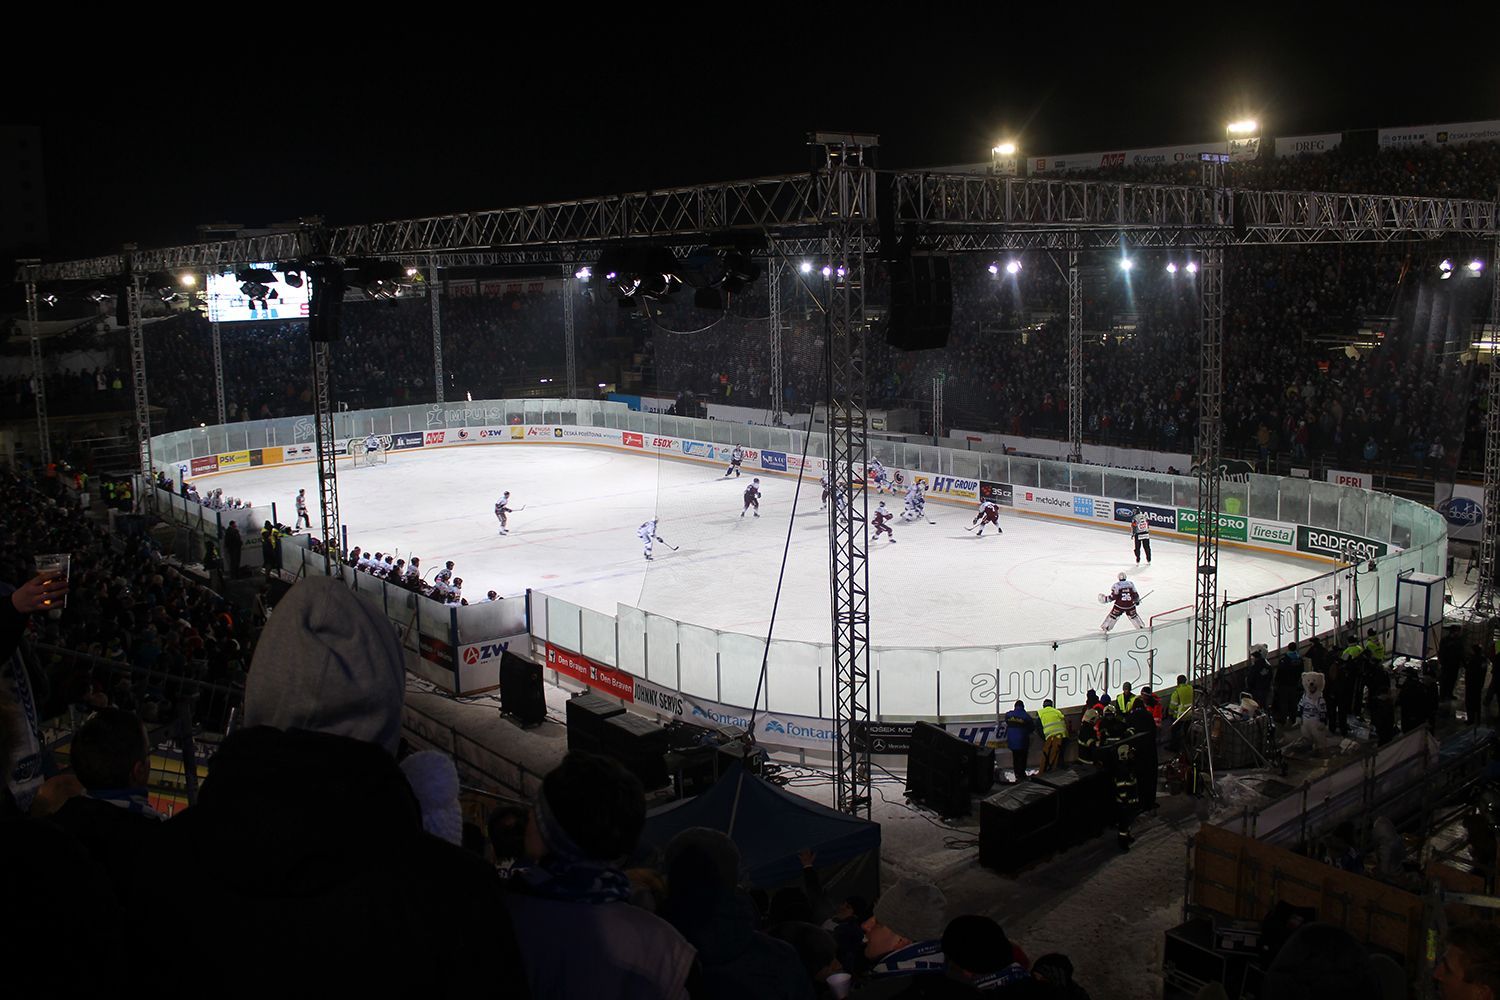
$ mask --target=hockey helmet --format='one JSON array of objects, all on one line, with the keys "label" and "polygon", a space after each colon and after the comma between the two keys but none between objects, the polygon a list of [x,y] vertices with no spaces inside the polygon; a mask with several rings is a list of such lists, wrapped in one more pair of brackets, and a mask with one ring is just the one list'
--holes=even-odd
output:
[{"label": "hockey helmet", "polygon": [[881,500],[878,505],[880,508],[884,508],[886,505],[885,501]]},{"label": "hockey helmet", "polygon": [[1127,580],[1127,573],[1121,570],[1118,574],[1117,579],[1122,582]]},{"label": "hockey helmet", "polygon": [[759,481],[758,477],[752,479],[752,483],[758,483]]}]

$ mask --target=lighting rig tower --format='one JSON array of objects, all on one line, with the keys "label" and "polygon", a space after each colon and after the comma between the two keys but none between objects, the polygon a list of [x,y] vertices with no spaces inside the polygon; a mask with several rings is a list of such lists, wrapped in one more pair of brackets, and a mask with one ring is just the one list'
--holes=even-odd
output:
[{"label": "lighting rig tower", "polygon": [[1490,620],[1497,612],[1497,590],[1495,582],[1497,547],[1500,542],[1500,353],[1495,350],[1495,342],[1500,339],[1500,238],[1493,243],[1490,265],[1492,294],[1489,317],[1492,346],[1486,419],[1483,514],[1477,586],[1474,604],[1474,615],[1481,620]]},{"label": "lighting rig tower", "polygon": [[1069,462],[1082,463],[1083,419],[1083,314],[1081,277],[1079,267],[1079,253],[1076,247],[1068,249],[1068,381],[1069,387],[1068,420]]},{"label": "lighting rig tower", "polygon": [[50,437],[45,384],[39,328],[38,293],[36,278],[36,266],[41,262],[36,259],[26,259],[18,262],[25,270],[25,289],[32,375],[34,383],[34,394],[39,444],[39,456],[44,467],[51,463]]},{"label": "lighting rig tower", "polygon": [[441,317],[441,284],[436,257],[430,257],[429,262],[427,284],[427,292],[429,300],[433,346],[435,401],[440,404],[445,401],[445,379],[443,363],[443,351]]},{"label": "lighting rig tower", "polygon": [[575,296],[577,292],[576,276],[572,265],[563,265],[563,311],[565,342],[566,396],[570,399],[578,398],[576,355]]},{"label": "lighting rig tower", "polygon": [[823,273],[828,289],[825,324],[828,388],[828,461],[835,494],[829,514],[835,738],[835,805],[841,812],[869,817],[871,805],[870,753],[862,727],[871,717],[870,685],[868,539],[868,500],[865,488],[868,453],[866,397],[865,234],[874,222],[874,154],[879,142],[877,136],[817,132],[810,139],[823,155],[818,180],[823,191],[821,220],[826,227]]},{"label": "lighting rig tower", "polygon": [[146,510],[154,510],[156,506],[156,492],[151,482],[150,419],[147,388],[142,309],[143,278],[139,271],[129,271],[125,279],[131,363],[132,390],[134,406],[138,469],[143,485],[139,492]]},{"label": "lighting rig tower", "polygon": [[774,247],[768,247],[769,343],[771,369],[769,393],[772,424],[780,427],[783,423],[784,384],[783,367],[783,327],[782,284],[788,266],[784,257],[778,253]]}]

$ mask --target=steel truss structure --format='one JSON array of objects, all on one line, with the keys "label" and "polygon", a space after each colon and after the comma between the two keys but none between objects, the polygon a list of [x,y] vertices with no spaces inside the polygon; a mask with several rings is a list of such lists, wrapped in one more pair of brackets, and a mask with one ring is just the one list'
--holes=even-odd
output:
[{"label": "steel truss structure", "polygon": [[212,348],[215,372],[215,381],[217,416],[221,426],[227,423],[226,414],[226,406],[223,371],[221,329],[218,320],[211,323]]},{"label": "steel truss structure", "polygon": [[1083,418],[1083,320],[1081,279],[1077,249],[1068,251],[1068,386],[1069,390],[1068,421],[1069,462],[1082,462]]},{"label": "steel truss structure", "polygon": [[314,387],[314,417],[319,489],[321,535],[324,548],[325,573],[332,574],[341,562],[341,554],[336,467],[337,443],[334,424],[334,401],[331,382],[332,344],[325,341],[316,341],[311,344]]},{"label": "steel truss structure", "polygon": [[[865,402],[865,265],[876,249],[874,137],[817,136],[827,161],[810,173],[411,220],[283,233],[124,253],[77,261],[23,266],[17,277],[28,284],[130,275],[132,361],[142,473],[149,472],[149,431],[140,325],[140,275],[158,271],[203,270],[318,254],[381,257],[429,268],[540,263],[573,266],[608,246],[646,239],[684,254],[724,231],[755,232],[775,241],[775,258],[818,257],[834,269],[828,283],[829,455],[836,493],[829,528],[835,669],[836,795],[840,810],[869,814],[869,761],[857,728],[870,712],[867,502],[862,485],[867,454]],[[1218,667],[1217,548],[1219,410],[1222,390],[1223,253],[1234,245],[1363,243],[1446,237],[1500,239],[1496,203],[1475,200],[1305,192],[1231,190],[1207,178],[1202,185],[1163,185],[897,171],[881,177],[891,184],[890,212],[898,229],[913,231],[922,250],[957,252],[1056,250],[1069,252],[1070,392],[1081,382],[1081,308],[1076,265],[1078,252],[1122,247],[1203,249],[1200,444],[1200,504],[1195,680]],[[329,344],[313,347],[322,527],[331,562],[339,548]],[[1492,510],[1500,491],[1500,379],[1492,379],[1485,487]],[[1081,393],[1073,391],[1069,411],[1070,450],[1081,448]],[[1486,532],[1486,579],[1492,580],[1497,540],[1492,519]],[[1499,284],[1491,314],[1500,315]]]},{"label": "steel truss structure", "polygon": [[877,139],[863,135],[816,136],[828,159],[819,176],[827,180],[830,199],[823,207],[827,231],[824,259],[827,288],[825,340],[828,386],[828,463],[834,494],[829,520],[835,756],[835,802],[839,811],[869,817],[871,808],[870,749],[862,728],[870,718],[867,435],[866,386],[865,260],[854,245],[873,221],[875,170],[866,160],[874,155]]},{"label": "steel truss structure", "polygon": [[140,273],[131,273],[127,283],[127,299],[132,386],[137,444],[138,466],[142,479],[141,501],[145,509],[154,511],[156,504],[156,491],[151,483],[150,420],[146,373],[142,308],[143,278]]},{"label": "steel truss structure", "polygon": [[566,387],[567,398],[573,399],[578,397],[576,358],[575,305],[573,297],[577,294],[575,284],[576,279],[570,268],[565,266],[563,284],[563,307],[565,353]]},{"label": "steel truss structure", "polygon": [[[1478,571],[1479,575],[1474,603],[1475,614],[1487,619],[1494,616],[1497,610],[1497,589],[1495,581],[1497,553],[1497,545],[1500,541],[1500,492],[1500,356],[1495,353],[1492,345],[1486,420],[1483,515]],[[1490,268],[1492,295],[1489,316],[1491,341],[1500,336],[1500,237],[1492,245]]]},{"label": "steel truss structure", "polygon": [[1211,684],[1220,666],[1220,613],[1218,579],[1222,469],[1221,447],[1223,374],[1222,360],[1224,307],[1223,294],[1224,269],[1222,248],[1205,250],[1199,275],[1201,318],[1198,443],[1196,448],[1198,501],[1195,552],[1195,625],[1190,680],[1195,686]]},{"label": "steel truss structure", "polygon": [[944,422],[944,391],[945,373],[940,371],[932,377],[931,420],[932,433],[934,445],[938,444],[942,438]]},{"label": "steel truss structure", "polygon": [[427,285],[427,291],[429,299],[433,348],[434,384],[435,401],[440,404],[445,401],[445,381],[443,361],[443,347],[441,317],[441,280],[438,266],[434,263],[429,262]]},{"label": "steel truss structure", "polygon": [[772,423],[775,427],[783,425],[784,388],[782,332],[784,323],[782,296],[782,287],[788,263],[774,248],[769,248],[767,274],[769,306],[769,322],[770,384],[769,389]]},{"label": "steel truss structure", "polygon": [[37,297],[38,293],[36,282],[30,278],[30,265],[36,265],[37,261],[29,260],[24,262],[28,267],[24,287],[29,328],[29,342],[36,416],[39,440],[39,455],[43,468],[51,464],[50,433],[46,396],[45,375],[42,358]]}]

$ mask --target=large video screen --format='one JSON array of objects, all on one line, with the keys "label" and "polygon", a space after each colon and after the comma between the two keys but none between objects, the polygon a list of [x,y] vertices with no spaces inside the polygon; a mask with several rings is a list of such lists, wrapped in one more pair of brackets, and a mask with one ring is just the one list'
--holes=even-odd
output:
[{"label": "large video screen", "polygon": [[[301,287],[293,287],[285,283],[281,272],[276,272],[276,280],[265,285],[265,295],[252,298],[241,286],[245,284],[232,273],[208,275],[206,293],[209,319],[214,322],[238,322],[306,319],[309,315],[309,286],[305,281]],[[274,269],[274,263],[253,264],[257,268]]]}]

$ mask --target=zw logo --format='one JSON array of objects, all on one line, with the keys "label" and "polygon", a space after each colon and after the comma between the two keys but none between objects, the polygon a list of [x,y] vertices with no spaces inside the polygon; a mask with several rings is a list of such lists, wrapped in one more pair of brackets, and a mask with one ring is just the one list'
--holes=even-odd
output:
[{"label": "zw logo", "polygon": [[466,648],[462,653],[464,662],[469,665],[474,665],[502,655],[508,648],[508,641],[499,643],[488,643]]},{"label": "zw logo", "polygon": [[425,438],[425,443],[429,445],[443,443],[445,436],[445,431],[428,431]]}]

